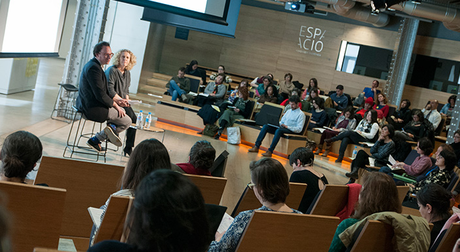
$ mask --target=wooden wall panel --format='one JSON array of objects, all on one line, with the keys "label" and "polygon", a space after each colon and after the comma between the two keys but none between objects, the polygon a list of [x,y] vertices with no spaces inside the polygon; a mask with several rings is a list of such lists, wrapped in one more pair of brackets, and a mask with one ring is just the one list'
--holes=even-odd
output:
[{"label": "wooden wall panel", "polygon": [[[174,39],[175,27],[168,27],[163,48],[153,48],[149,50],[163,50],[161,61],[161,72],[172,75],[176,73],[178,67],[193,59],[197,59],[201,65],[215,67],[219,64],[223,64],[227,71],[252,76],[259,76],[269,72],[273,73],[276,79],[283,79],[285,72],[291,72],[295,79],[307,85],[309,79],[313,77],[317,78],[321,89],[327,91],[335,89],[336,85],[341,84],[345,86],[345,92],[355,96],[372,83],[373,78],[335,71],[340,44],[342,40],[375,47],[390,49],[394,49],[397,32],[381,29],[319,19],[305,15],[298,15],[254,7],[245,5],[241,5],[238,23],[234,39],[199,32],[191,31],[187,41]],[[455,53],[460,46],[460,42],[441,39],[418,36],[413,53],[460,61],[460,54]],[[302,53],[298,44],[300,30],[301,26],[318,28],[325,32],[323,40],[323,49],[320,56],[309,53]],[[403,98],[409,98],[416,107],[425,103],[428,96],[422,95],[431,93],[444,104],[449,94],[411,86],[406,86]],[[385,84],[385,80],[380,80],[382,89]]]}]

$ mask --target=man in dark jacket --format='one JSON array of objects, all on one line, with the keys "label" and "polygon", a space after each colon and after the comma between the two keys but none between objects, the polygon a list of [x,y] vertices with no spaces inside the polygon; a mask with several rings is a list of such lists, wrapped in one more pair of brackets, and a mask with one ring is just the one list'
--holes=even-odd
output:
[{"label": "man in dark jacket", "polygon": [[87,141],[87,145],[99,152],[102,152],[101,142],[107,140],[118,146],[122,146],[122,142],[118,135],[122,131],[127,129],[131,124],[131,119],[127,116],[122,106],[126,106],[128,102],[125,98],[115,103],[108,93],[108,83],[104,72],[101,66],[108,64],[113,55],[109,43],[103,41],[95,45],[93,52],[94,58],[89,61],[84,67],[81,74],[79,88],[79,95],[76,102],[77,109],[84,114],[87,119],[98,122],[102,122],[107,121],[107,127],[102,131],[98,133]]}]

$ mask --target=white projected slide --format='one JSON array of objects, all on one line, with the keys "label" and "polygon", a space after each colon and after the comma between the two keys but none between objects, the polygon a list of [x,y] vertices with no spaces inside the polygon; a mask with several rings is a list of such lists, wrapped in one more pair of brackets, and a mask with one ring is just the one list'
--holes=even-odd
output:
[{"label": "white projected slide", "polygon": [[153,0],[153,2],[161,3],[164,4],[176,7],[185,9],[202,13],[205,13],[206,10],[207,0]]},{"label": "white projected slide", "polygon": [[6,5],[2,5],[3,7],[8,6],[7,13],[6,22],[4,26],[5,32],[4,31],[3,43],[0,48],[2,53],[53,53],[58,52],[60,35],[62,27],[61,14],[63,0],[2,0],[10,3]]}]

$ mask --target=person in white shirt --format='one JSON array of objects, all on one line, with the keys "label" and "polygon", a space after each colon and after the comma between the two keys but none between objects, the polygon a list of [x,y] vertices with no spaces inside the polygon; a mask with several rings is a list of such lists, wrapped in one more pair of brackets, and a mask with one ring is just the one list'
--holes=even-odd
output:
[{"label": "person in white shirt", "polygon": [[298,95],[294,95],[290,97],[289,101],[291,109],[286,112],[279,123],[279,128],[271,125],[265,124],[261,130],[257,139],[254,147],[247,152],[258,152],[261,144],[267,133],[271,133],[275,135],[268,151],[262,154],[263,156],[267,157],[271,157],[274,150],[281,137],[286,133],[300,133],[304,127],[305,121],[305,114],[301,111],[299,107],[300,99]]},{"label": "person in white shirt", "polygon": [[440,113],[437,110],[438,105],[438,101],[436,100],[431,100],[422,111],[424,114],[426,119],[432,123],[435,130],[436,130],[441,121],[442,118]]}]

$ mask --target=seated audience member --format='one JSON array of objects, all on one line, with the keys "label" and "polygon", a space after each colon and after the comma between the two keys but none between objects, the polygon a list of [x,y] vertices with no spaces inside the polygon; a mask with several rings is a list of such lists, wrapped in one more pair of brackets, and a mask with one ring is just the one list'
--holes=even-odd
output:
[{"label": "seated audience member", "polygon": [[341,140],[341,143],[339,151],[339,156],[335,162],[338,163],[342,162],[344,155],[346,149],[348,144],[357,144],[360,142],[375,142],[378,136],[379,127],[377,121],[377,112],[374,110],[369,110],[365,115],[365,119],[361,120],[355,130],[351,131],[344,131],[334,137],[325,140],[326,143],[331,143],[336,141]]},{"label": "seated audience member", "polygon": [[197,106],[203,107],[205,105],[218,104],[218,105],[224,101],[224,99],[226,92],[226,87],[223,83],[223,80],[225,76],[223,74],[219,74],[216,78],[214,82],[209,82],[204,91],[204,94],[206,94],[209,96],[203,96],[199,95],[196,100],[195,102]]},{"label": "seated audience member", "polygon": [[[279,161],[269,158],[264,158],[260,160],[251,162],[250,166],[251,176],[251,183],[247,186],[253,190],[255,195],[262,205],[258,210],[263,211],[270,211],[288,213],[302,213],[291,208],[285,204],[286,197],[288,196],[290,190],[289,187],[288,176],[284,167]],[[243,211],[237,215],[226,232],[224,234],[217,232],[215,241],[211,242],[207,252],[222,251],[226,251],[231,252],[235,251],[244,232],[253,214],[254,210],[247,211]]]},{"label": "seated audience member", "polygon": [[[356,125],[356,121],[354,118],[353,107],[350,106],[345,109],[342,114],[337,120],[337,121],[335,125],[332,129],[332,130],[327,129],[323,131],[318,148],[315,153],[316,155],[320,154],[323,148],[324,140],[327,139],[331,138],[338,135],[340,132],[350,130],[354,130],[354,129]],[[325,151],[322,156],[326,157],[330,150],[331,146],[330,144],[326,144]]]},{"label": "seated audience member", "polygon": [[32,171],[38,161],[42,156],[42,151],[43,149],[42,144],[38,137],[31,133],[26,131],[17,131],[7,136],[3,143],[0,156],[1,164],[0,180],[13,182],[24,183],[28,173]]},{"label": "seated audience member", "polygon": [[456,130],[458,131],[455,131],[453,139],[454,140],[450,145],[453,149],[458,159],[457,166],[460,167],[460,134],[460,130]]},{"label": "seated audience member", "polygon": [[332,100],[333,106],[331,106],[337,110],[344,110],[348,105],[348,98],[344,93],[344,89],[343,85],[338,85],[336,88],[336,93],[331,94],[329,98]]},{"label": "seated audience member", "polygon": [[[445,143],[444,143],[442,144],[441,144],[433,155],[432,157],[435,158],[440,155],[440,153],[444,150],[455,153],[451,146]],[[437,166],[433,164],[433,166],[428,169],[416,178],[416,180],[417,182],[422,180],[426,178],[433,170],[437,169]]]},{"label": "seated audience member", "polygon": [[293,173],[292,173],[289,181],[292,182],[303,183],[308,184],[304,194],[298,210],[304,213],[308,210],[311,204],[319,191],[321,191],[328,182],[324,174],[320,173],[313,168],[314,160],[314,155],[312,151],[308,148],[304,147],[299,147],[293,151],[289,158],[289,162],[293,169]]},{"label": "seated audience member", "polygon": [[402,128],[402,131],[396,131],[395,135],[397,139],[401,139],[407,141],[418,141],[418,140],[426,135],[426,131],[428,128],[432,128],[432,127],[429,122],[425,119],[423,113],[419,110],[414,110],[413,113],[412,117],[412,121],[411,121]]},{"label": "seated audience member", "polygon": [[371,163],[369,163],[369,157],[375,159],[374,166],[381,167],[387,164],[388,162],[389,155],[393,153],[395,149],[395,144],[392,139],[394,135],[394,129],[392,125],[384,125],[381,130],[379,137],[375,144],[371,147],[370,151],[371,155],[367,154],[364,150],[360,150],[351,164],[351,172],[345,175],[350,178],[350,183],[353,183],[358,177],[358,172],[360,168],[364,168]]},{"label": "seated audience member", "polygon": [[374,106],[374,102],[373,98],[370,97],[366,99],[364,105],[362,109],[356,111],[355,117],[357,121],[361,121],[364,117],[364,114],[370,110],[372,110],[373,106]]},{"label": "seated audience member", "polygon": [[228,99],[228,102],[233,103],[236,98],[239,97],[238,93],[240,88],[245,87],[248,89],[249,89],[249,86],[248,81],[249,80],[245,79],[241,81],[239,87],[230,92]]},{"label": "seated audience member", "polygon": [[97,122],[107,122],[107,126],[102,131],[97,133],[94,137],[89,138],[87,142],[88,146],[98,152],[104,151],[101,146],[101,142],[108,140],[116,146],[121,147],[122,143],[119,134],[130,126],[132,122],[131,118],[127,116],[125,110],[121,107],[127,105],[128,101],[124,99],[115,100],[111,98],[108,88],[108,82],[104,72],[102,66],[108,64],[113,54],[108,42],[102,41],[95,45],[93,51],[94,58],[87,62],[83,68],[80,78],[78,96],[76,100],[76,108],[89,120]]},{"label": "seated audience member", "polygon": [[292,83],[292,79],[293,77],[291,73],[286,73],[284,77],[284,81],[281,81],[279,85],[279,91],[280,95],[282,98],[282,100],[288,99],[290,95],[290,94],[295,87],[296,86]]},{"label": "seated audience member", "polygon": [[383,118],[386,118],[388,115],[389,111],[389,107],[387,104],[387,100],[386,96],[382,93],[380,93],[379,95],[378,93],[378,98],[377,102],[373,107],[373,109],[382,111],[383,113]]},{"label": "seated audience member", "polygon": [[431,239],[430,248],[436,239],[442,228],[451,215],[449,211],[450,211],[450,201],[452,197],[450,192],[441,186],[436,184],[426,184],[417,194],[417,202],[419,207],[419,211],[422,217],[426,219],[428,222],[433,224],[433,227],[431,231]]},{"label": "seated audience member", "polygon": [[[419,156],[415,158],[415,160],[410,165],[403,162],[397,162],[392,166],[395,168],[399,168],[403,170],[399,173],[404,172],[411,176],[416,177],[420,175],[432,166],[432,162],[430,156],[431,152],[433,151],[433,147],[431,141],[426,138],[421,138],[417,143],[416,149]],[[385,166],[378,170],[392,176],[392,169],[387,166]]]},{"label": "seated audience member", "polygon": [[329,249],[329,252],[343,252],[347,249],[339,237],[339,235],[349,227],[370,215],[381,212],[388,212],[388,211],[400,213],[402,210],[398,195],[398,191],[395,183],[391,177],[385,174],[373,172],[364,175],[362,189],[360,193],[358,202],[355,206],[354,214],[349,218],[342,221],[338,226]]},{"label": "seated audience member", "polygon": [[[269,73],[265,76],[263,76],[255,78],[250,84],[251,87],[256,88],[256,96],[259,96],[263,94],[266,88],[269,84],[273,84],[273,75],[270,73]],[[262,86],[260,85],[263,84]]]},{"label": "seated audience member", "polygon": [[[263,104],[266,102],[277,103],[278,99],[277,90],[275,86],[273,84],[269,84],[265,89],[265,90],[261,96],[260,94],[260,97],[258,101],[259,103]],[[265,84],[260,84],[263,85]]]},{"label": "seated audience member", "polygon": [[209,170],[213,166],[216,155],[216,151],[209,141],[204,140],[200,140],[195,143],[190,150],[189,159],[189,163],[180,163],[176,164],[186,173],[189,174],[204,175],[211,176],[211,172]]},{"label": "seated audience member", "polygon": [[[309,94],[306,99],[302,100],[300,106],[301,104],[301,109],[306,112],[310,112],[310,111],[312,108],[312,101],[315,97],[319,97],[318,92],[317,93],[318,89],[314,88],[313,87],[311,91]],[[323,98],[320,97],[322,100]]]},{"label": "seated audience member", "polygon": [[206,73],[198,68],[198,63],[196,60],[192,60],[185,70],[185,74],[187,74],[199,77],[201,78],[201,80],[200,84],[206,84]]},{"label": "seated audience member", "polygon": [[219,128],[215,139],[219,139],[223,131],[227,127],[232,127],[236,119],[250,118],[252,111],[252,109],[250,105],[248,97],[249,97],[248,90],[246,87],[240,87],[239,97],[235,99],[231,105],[235,108],[227,108],[228,104],[224,104],[227,106],[221,106],[221,113],[223,109],[224,110],[222,114],[219,119]]},{"label": "seated audience member", "polygon": [[225,75],[224,82],[229,83],[233,82],[232,81],[232,79],[227,75],[226,75],[225,71],[225,67],[223,65],[219,65],[218,68],[218,72],[216,73],[211,74],[210,76],[210,80],[215,80],[215,78],[216,78],[218,74],[223,74]]},{"label": "seated audience member", "polygon": [[183,102],[187,102],[188,99],[186,95],[190,90],[190,82],[189,78],[185,77],[184,78],[185,72],[185,68],[181,66],[178,70],[178,72],[177,76],[173,76],[170,81],[166,84],[166,88],[168,88],[168,92],[172,97],[172,101],[176,101],[178,97],[181,97]]},{"label": "seated audience member", "polygon": [[362,93],[360,93],[353,103],[354,106],[361,106],[366,99],[371,98],[374,100],[378,100],[378,99],[377,95],[381,93],[381,92],[378,88],[379,84],[379,81],[375,80],[372,83],[372,87],[365,87]]},{"label": "seated audience member", "polygon": [[422,111],[423,112],[425,117],[428,121],[432,123],[434,129],[436,130],[441,121],[442,118],[440,113],[437,110],[438,105],[438,101],[436,100],[431,100]]},{"label": "seated audience member", "polygon": [[448,116],[452,116],[453,109],[454,109],[457,97],[456,95],[451,95],[448,99],[448,103],[443,106],[440,112],[441,115]]},{"label": "seated audience member", "polygon": [[417,194],[425,185],[430,184],[437,184],[447,188],[451,180],[451,173],[455,166],[457,162],[457,158],[455,155],[455,153],[447,150],[443,150],[437,155],[435,164],[427,173],[429,174],[425,178],[419,181],[414,184],[409,184],[410,188],[410,193]]},{"label": "seated audience member", "polygon": [[412,114],[410,108],[411,103],[408,99],[404,99],[401,103],[399,109],[395,111],[395,113],[388,118],[388,123],[392,124],[395,128],[395,130],[401,130],[406,124],[410,122]]},{"label": "seated audience member", "polygon": [[281,137],[286,133],[300,133],[304,127],[305,121],[305,114],[299,109],[300,98],[294,94],[289,101],[292,109],[285,113],[279,123],[279,127],[273,126],[274,125],[265,124],[261,130],[255,143],[254,147],[248,150],[248,152],[258,152],[261,144],[267,133],[271,133],[275,135],[274,136],[271,144],[267,152],[263,153],[262,155],[267,157],[271,157],[274,150]]},{"label": "seated audience member", "polygon": [[[289,102],[289,99],[287,99],[280,103],[281,106],[285,106],[283,113],[285,113],[290,109],[291,109]],[[290,97],[294,95],[296,95],[300,97],[301,91],[300,89],[296,88],[294,88],[291,92]],[[299,105],[299,107],[302,111],[302,101]],[[306,111],[309,112],[311,111]]]},{"label": "seated audience member", "polygon": [[133,252],[150,251],[180,251],[201,252],[206,250],[212,238],[209,234],[209,226],[206,214],[204,200],[200,191],[190,179],[176,172],[165,170],[158,170],[146,175],[136,190],[134,202],[125,222],[126,229],[127,234],[129,234],[125,244],[119,241],[107,240],[96,244],[88,249],[88,252],[111,251],[129,251]]},{"label": "seated audience member", "polygon": [[[265,92],[267,88],[269,85],[273,85],[273,80],[271,77],[267,76],[266,76],[261,80],[263,80],[262,83],[257,86],[255,95],[258,97],[260,97],[265,94]],[[274,91],[274,95],[278,91],[275,86],[273,90]],[[278,98],[277,95],[276,98]]]},{"label": "seated audience member", "polygon": [[310,121],[307,129],[311,129],[319,127],[319,128],[323,127],[326,121],[327,117],[327,115],[324,109],[324,101],[323,99],[319,97],[315,97],[312,101],[313,107],[311,111],[312,117],[311,115]]},{"label": "seated audience member", "polygon": [[311,92],[316,92],[312,90],[315,89],[316,89],[317,94],[315,95],[319,95],[320,93],[320,89],[318,87],[318,82],[316,78],[312,78],[309,80],[309,84],[308,86],[304,91],[302,94],[302,95],[301,99],[304,100],[308,98],[310,96]]},{"label": "seated audience member", "polygon": [[[124,170],[121,180],[121,190],[118,191],[112,194],[112,196],[135,196],[134,193],[141,181],[153,171],[161,169],[170,169],[174,166],[171,163],[169,153],[165,146],[159,140],[151,138],[151,139],[144,140],[135,147]],[[101,220],[102,220],[110,200],[110,197],[101,208],[104,211],[101,216]],[[93,229],[91,239],[92,240],[97,232],[97,229]]]}]

